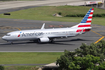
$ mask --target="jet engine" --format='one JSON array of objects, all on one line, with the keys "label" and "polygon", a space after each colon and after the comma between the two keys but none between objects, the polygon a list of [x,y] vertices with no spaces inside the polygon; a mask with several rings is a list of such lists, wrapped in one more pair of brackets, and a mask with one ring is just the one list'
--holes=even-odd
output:
[{"label": "jet engine", "polygon": [[48,38],[39,38],[38,42],[41,42],[39,43],[44,42],[49,42],[51,40]]}]

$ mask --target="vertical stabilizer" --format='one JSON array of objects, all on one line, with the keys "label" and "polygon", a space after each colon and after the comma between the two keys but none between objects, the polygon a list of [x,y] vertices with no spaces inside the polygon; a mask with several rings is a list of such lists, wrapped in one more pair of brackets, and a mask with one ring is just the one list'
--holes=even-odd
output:
[{"label": "vertical stabilizer", "polygon": [[79,24],[72,27],[70,28],[84,28],[84,29],[88,27],[91,27],[91,23],[94,10],[94,8],[91,8],[87,13]]}]

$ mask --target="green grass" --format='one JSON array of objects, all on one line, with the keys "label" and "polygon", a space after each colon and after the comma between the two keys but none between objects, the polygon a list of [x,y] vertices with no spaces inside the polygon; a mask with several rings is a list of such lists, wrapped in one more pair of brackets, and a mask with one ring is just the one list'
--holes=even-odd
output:
[{"label": "green grass", "polygon": [[[57,58],[60,58],[58,57],[64,53],[62,52],[0,52],[0,64],[45,64],[55,62]],[[4,69],[7,70],[37,70],[36,67],[37,66],[4,66]]]},{"label": "green grass", "polygon": [[102,18],[97,17],[99,18],[93,18],[92,23],[93,24],[101,25],[105,26],[105,18],[103,17],[104,18],[100,17]]},{"label": "green grass", "polygon": [[37,70],[36,66],[6,66],[5,65],[4,70]]},{"label": "green grass", "polygon": [[[64,16],[72,14],[86,14],[87,12],[91,7],[77,6],[42,6],[44,7],[39,7],[27,9],[13,12],[9,12],[12,14],[9,16],[5,16],[7,15],[0,14],[0,18],[4,18],[17,19],[21,19],[36,20],[41,20],[52,21],[56,21],[71,22],[78,22],[78,23],[83,19],[80,17],[64,17]],[[94,24],[105,25],[105,22],[104,17],[96,17],[98,18],[94,17],[93,18],[92,24]],[[94,14],[101,14],[105,13],[105,10],[101,9],[94,8],[95,12],[94,10]],[[53,14],[61,12],[63,17],[56,17],[52,16]]]},{"label": "green grass", "polygon": [[[63,52],[0,52],[0,64],[46,64],[50,63],[55,62],[57,58],[61,57],[59,56],[63,54]],[[7,70],[37,70],[36,67],[37,66],[4,66],[4,69]]]},{"label": "green grass", "polygon": [[0,52],[0,64],[43,64],[55,62],[58,57],[62,54],[64,53],[61,52],[56,52],[58,53],[52,52],[54,53],[50,52]]}]

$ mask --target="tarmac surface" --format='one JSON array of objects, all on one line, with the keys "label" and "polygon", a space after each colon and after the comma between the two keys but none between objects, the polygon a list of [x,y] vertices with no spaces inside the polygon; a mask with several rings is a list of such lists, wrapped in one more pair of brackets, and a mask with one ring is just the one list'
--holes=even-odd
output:
[{"label": "tarmac surface", "polygon": [[[53,40],[56,42],[54,43],[49,43],[39,44],[34,42],[26,41],[21,41],[13,42],[15,43],[11,45],[11,44],[7,42],[2,40],[1,38],[0,41],[0,52],[63,52],[65,49],[70,51],[74,51],[75,49],[80,47],[82,43],[86,43],[88,45],[93,42],[93,43],[95,42],[103,36],[105,36],[105,26],[93,25],[92,24],[93,29],[92,27],[92,31],[86,33],[75,37],[66,38],[62,39],[57,39]],[[47,23],[46,24],[45,28],[49,28],[64,27],[70,27],[79,23],[64,22],[50,21],[43,21],[31,20],[27,20],[11,19],[6,19],[0,18],[0,37],[1,37],[7,33],[13,31],[15,31],[19,29],[23,30],[30,29],[40,29],[43,23]]]},{"label": "tarmac surface", "polygon": [[[7,42],[2,40],[1,37],[7,33],[13,31],[15,31],[19,29],[23,30],[34,29],[40,29],[43,23],[47,23],[46,24],[45,28],[52,28],[61,27],[59,28],[64,27],[70,27],[79,23],[65,22],[49,21],[43,21],[31,20],[27,20],[11,19],[6,19],[0,18],[0,52],[63,52],[65,49],[70,51],[74,51],[75,49],[80,47],[82,43],[86,43],[88,45],[93,42],[93,43],[95,42],[103,36],[105,36],[105,26],[93,25],[92,23],[92,31],[88,32],[85,34],[80,35],[75,37],[73,37],[62,39],[54,39],[55,43],[50,43],[40,44],[28,41],[23,41],[13,42],[15,43],[11,45],[11,44]],[[24,2],[9,2],[1,3],[0,6],[1,10],[0,8],[0,14],[2,13],[15,11],[34,7],[42,6],[42,5],[42,3],[44,3],[43,5],[54,5],[62,4],[64,0],[59,0],[61,1],[57,0],[58,1],[54,0],[44,0],[47,1],[45,2],[42,1],[41,3],[35,2],[38,4],[36,5],[29,5],[28,3],[27,6],[21,6],[25,4],[26,5]],[[16,3],[19,5],[20,5],[20,7],[13,6],[16,5]],[[70,1],[68,0],[64,1],[66,2]],[[78,1],[83,1],[81,0],[75,0]],[[71,0],[69,0],[73,2],[75,1]],[[54,1],[53,3],[50,1]],[[27,2],[30,3],[32,2]],[[84,1],[86,0],[82,0]],[[47,2],[47,3],[47,4],[45,3]],[[10,7],[12,8],[9,8]]]}]

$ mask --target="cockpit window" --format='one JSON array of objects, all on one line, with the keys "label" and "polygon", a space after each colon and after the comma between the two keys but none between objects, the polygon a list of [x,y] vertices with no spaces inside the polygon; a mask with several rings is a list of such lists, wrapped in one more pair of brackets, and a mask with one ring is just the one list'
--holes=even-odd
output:
[{"label": "cockpit window", "polygon": [[10,36],[10,34],[5,35],[8,36]]}]

